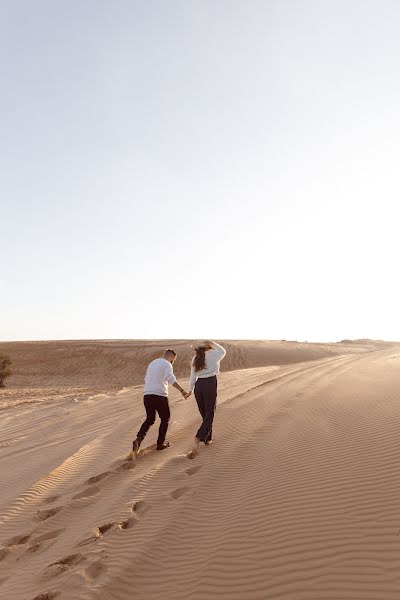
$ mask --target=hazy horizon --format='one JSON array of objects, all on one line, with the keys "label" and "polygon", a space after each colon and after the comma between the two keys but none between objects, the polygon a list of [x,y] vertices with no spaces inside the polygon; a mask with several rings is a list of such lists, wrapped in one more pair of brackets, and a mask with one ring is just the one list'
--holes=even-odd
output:
[{"label": "hazy horizon", "polygon": [[400,340],[398,312],[400,289],[397,281],[400,124],[400,37],[400,4],[393,0],[263,1],[212,0],[128,1],[13,2],[7,0],[0,5],[1,72],[2,76],[0,155],[3,169],[0,184],[2,232],[0,246],[4,262],[0,275],[0,341],[120,339],[280,339],[323,342],[356,339]]},{"label": "hazy horizon", "polygon": [[[68,342],[142,342],[161,342],[165,341],[172,342],[189,342],[204,339],[202,338],[57,338],[30,339],[0,340],[0,343],[15,343]],[[349,339],[348,337],[341,340],[304,340],[286,339],[240,338],[210,338],[216,340],[231,342],[235,341],[242,342],[248,341],[273,342],[324,344],[346,342],[377,342],[400,343],[400,340],[379,339],[365,338]]]}]

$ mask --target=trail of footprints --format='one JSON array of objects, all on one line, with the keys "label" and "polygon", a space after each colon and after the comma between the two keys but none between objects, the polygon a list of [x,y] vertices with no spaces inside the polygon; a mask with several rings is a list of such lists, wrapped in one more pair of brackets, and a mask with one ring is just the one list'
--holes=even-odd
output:
[{"label": "trail of footprints", "polygon": [[[62,528],[35,536],[35,530],[29,533],[14,536],[5,541],[0,549],[0,561],[2,561],[17,548],[24,547],[25,553],[33,553],[41,549],[47,549],[55,542],[57,537],[66,529]],[[78,547],[83,547],[89,544],[94,544],[110,532],[131,529],[143,515],[151,509],[151,505],[141,499],[130,503],[129,508],[134,515],[123,520],[104,523],[90,531],[88,536],[78,543]],[[125,459],[113,464],[118,465],[114,471],[107,471],[91,477],[85,483],[88,487],[72,497],[71,506],[78,507],[81,501],[89,500],[100,491],[100,487],[96,485],[114,473],[120,473],[132,469],[136,466],[134,461]],[[58,576],[76,566],[89,560],[84,554],[78,552],[66,556],[46,566],[42,573],[41,578],[46,581]],[[94,579],[101,575],[106,569],[102,558],[99,559],[97,553],[96,560],[86,567],[85,573],[90,579]],[[63,504],[54,507],[38,510],[34,518],[39,524],[57,515],[64,508]],[[170,500],[176,500],[183,496],[191,490],[191,486],[183,486],[169,492]],[[49,591],[36,596],[31,600],[52,600],[60,594],[56,591]],[[201,464],[185,469],[185,475],[190,477],[201,469]],[[42,504],[51,504],[59,500],[60,496],[54,495],[46,498]],[[154,449],[152,446],[141,451],[140,456],[144,456]],[[0,580],[0,587],[5,580],[9,577]],[[82,505],[87,506],[87,502]]]}]

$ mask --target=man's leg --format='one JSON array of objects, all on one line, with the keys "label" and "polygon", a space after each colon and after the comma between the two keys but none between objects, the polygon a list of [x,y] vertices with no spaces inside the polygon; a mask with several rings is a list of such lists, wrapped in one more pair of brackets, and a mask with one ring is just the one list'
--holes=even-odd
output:
[{"label": "man's leg", "polygon": [[145,395],[144,398],[144,404],[146,412],[146,419],[143,423],[137,435],[137,440],[139,440],[139,444],[143,440],[147,433],[150,427],[154,424],[156,417],[156,400],[157,396],[151,395]]},{"label": "man's leg", "polygon": [[160,449],[164,446],[165,439],[169,424],[170,414],[169,403],[167,397],[158,397],[156,405],[156,409],[161,421],[159,429],[159,433],[157,441],[157,448]]}]

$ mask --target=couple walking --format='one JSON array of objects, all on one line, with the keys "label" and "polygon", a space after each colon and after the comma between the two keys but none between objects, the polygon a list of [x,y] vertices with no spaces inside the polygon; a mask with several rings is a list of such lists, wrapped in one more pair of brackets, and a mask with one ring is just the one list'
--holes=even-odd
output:
[{"label": "couple walking", "polygon": [[146,418],[138,432],[136,439],[133,441],[131,457],[136,456],[140,446],[149,429],[155,422],[157,413],[161,419],[157,443],[157,450],[162,450],[170,446],[169,442],[165,439],[169,424],[170,414],[168,399],[168,383],[178,389],[185,399],[189,398],[193,390],[201,417],[202,423],[195,436],[193,447],[187,456],[192,459],[197,455],[200,442],[207,444],[212,443],[212,428],[217,396],[217,378],[220,362],[224,357],[226,353],[225,349],[217,343],[206,340],[195,348],[195,355],[192,360],[188,393],[183,389],[177,381],[173,371],[173,364],[177,356],[175,351],[169,348],[165,351],[163,357],[153,360],[148,366],[145,378],[144,393],[144,405],[146,412]]}]

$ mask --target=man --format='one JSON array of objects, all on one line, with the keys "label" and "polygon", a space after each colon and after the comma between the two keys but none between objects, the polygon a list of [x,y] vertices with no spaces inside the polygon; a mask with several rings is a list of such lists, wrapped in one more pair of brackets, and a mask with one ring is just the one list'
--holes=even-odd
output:
[{"label": "man", "polygon": [[173,372],[173,364],[176,358],[176,352],[171,349],[167,349],[164,353],[162,358],[158,358],[152,361],[148,366],[145,377],[144,394],[144,404],[146,412],[146,419],[143,423],[132,446],[131,458],[136,457],[140,446],[150,427],[154,424],[157,412],[161,420],[157,444],[157,450],[163,450],[171,445],[165,439],[169,423],[170,413],[168,398],[168,384],[172,385],[180,391],[184,398],[188,398],[188,393],[179,385]]}]

